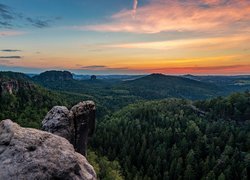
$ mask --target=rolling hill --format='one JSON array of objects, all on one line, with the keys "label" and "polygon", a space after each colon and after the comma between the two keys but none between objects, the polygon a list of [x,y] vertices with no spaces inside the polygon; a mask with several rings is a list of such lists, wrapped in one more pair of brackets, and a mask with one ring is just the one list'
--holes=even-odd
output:
[{"label": "rolling hill", "polygon": [[202,99],[214,97],[223,94],[218,86],[210,83],[202,82],[182,77],[176,76],[169,76],[161,74],[152,74],[147,76],[133,80],[129,81],[124,81],[117,89],[125,89],[129,91],[133,95],[141,97],[147,99],[158,99],[172,97],[192,99]]}]

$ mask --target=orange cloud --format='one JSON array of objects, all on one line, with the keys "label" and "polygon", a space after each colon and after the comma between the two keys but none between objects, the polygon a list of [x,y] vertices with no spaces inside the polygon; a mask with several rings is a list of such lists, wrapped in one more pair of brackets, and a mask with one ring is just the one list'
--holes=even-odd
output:
[{"label": "orange cloud", "polygon": [[145,33],[157,33],[169,31],[215,31],[217,32],[223,30],[229,31],[240,30],[243,28],[249,27],[250,22],[250,18],[249,14],[250,10],[250,0],[230,0],[226,1],[222,0],[188,0],[184,1],[178,0],[174,1],[170,0],[151,0],[148,4],[137,8],[136,18],[131,18],[131,10],[123,10],[113,15],[108,23],[84,26],[78,26],[74,29],[95,31],[118,32]]},{"label": "orange cloud", "polygon": [[242,46],[246,47],[249,44],[250,40],[250,36],[242,35],[244,36],[236,36],[220,37],[208,38],[190,39],[172,40],[166,41],[146,42],[133,43],[115,44],[103,46],[106,47],[134,49],[148,49],[163,50],[178,49],[182,48],[199,50],[203,49],[207,51],[216,49],[217,50],[219,49],[238,48]]},{"label": "orange cloud", "polygon": [[144,71],[150,72],[154,72],[170,74],[185,74],[189,73],[194,74],[232,74],[249,74],[250,70],[250,67],[246,65],[229,65],[225,66],[210,66],[206,67],[200,66],[182,67],[170,67],[155,69],[148,69]]}]

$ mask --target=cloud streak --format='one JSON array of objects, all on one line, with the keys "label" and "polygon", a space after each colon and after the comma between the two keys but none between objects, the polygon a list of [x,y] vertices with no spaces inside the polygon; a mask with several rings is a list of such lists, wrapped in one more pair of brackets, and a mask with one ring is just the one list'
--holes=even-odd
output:
[{"label": "cloud streak", "polygon": [[83,66],[82,65],[81,70],[96,71],[127,71],[131,70],[127,67],[111,67],[103,65],[92,65],[88,66]]},{"label": "cloud streak", "polygon": [[0,56],[0,59],[21,59],[23,57],[19,56]]},{"label": "cloud streak", "polygon": [[134,9],[136,9],[136,19],[131,18],[131,14],[129,10],[124,10],[112,15],[112,16],[107,23],[101,24],[82,26],[75,27],[80,30],[85,30],[107,32],[119,32],[142,33],[156,33],[172,31],[227,31],[240,30],[243,28],[249,27],[250,22],[250,18],[249,14],[250,10],[250,0],[226,0],[228,1],[220,0],[196,0],[198,1],[190,0],[178,0],[174,1],[170,0],[150,0],[148,4],[137,8],[137,2],[134,3]]},{"label": "cloud streak", "polygon": [[14,27],[18,27],[23,26],[21,25],[27,23],[30,25],[37,28],[45,28],[50,27],[50,26],[55,20],[59,20],[60,19],[59,17],[49,18],[30,17],[18,12],[16,12],[10,7],[4,4],[0,3],[0,28],[5,28],[9,29]]},{"label": "cloud streak", "polygon": [[186,39],[176,40],[162,41],[146,42],[128,43],[118,44],[106,45],[103,47],[113,48],[134,49],[147,49],[160,50],[164,50],[181,49],[179,48],[186,49],[196,49],[202,50],[200,49],[207,50],[212,50],[227,49],[237,47],[239,47],[243,45],[243,43],[245,47],[250,40],[250,37],[245,35],[243,36],[232,36],[218,37],[206,38]]},{"label": "cloud streak", "polygon": [[49,27],[51,22],[52,22],[52,20],[48,20],[36,19],[28,17],[28,18],[25,19],[35,27],[40,28],[44,28]]},{"label": "cloud streak", "polygon": [[0,31],[0,37],[16,36],[22,35],[26,33],[22,31],[16,31],[10,30],[12,31]]},{"label": "cloud streak", "polygon": [[5,52],[20,52],[22,50],[10,49],[4,49],[0,50],[0,51]]},{"label": "cloud streak", "polygon": [[107,66],[101,65],[94,65],[90,66],[84,66],[80,67],[83,69],[98,69],[107,68]]},{"label": "cloud streak", "polygon": [[133,15],[135,19],[138,3],[138,0],[134,0],[133,7]]},{"label": "cloud streak", "polygon": [[12,26],[10,22],[10,21],[14,19],[13,12],[11,12],[11,9],[7,6],[3,4],[0,3],[0,29],[1,27],[10,28]]},{"label": "cloud streak", "polygon": [[234,64],[235,65],[231,65],[207,66],[192,66],[174,67],[168,67],[156,68],[142,69],[144,70],[142,71],[155,73],[156,72],[160,73],[173,74],[185,74],[189,73],[196,74],[211,74],[212,71],[214,75],[215,74],[249,74],[250,68],[250,66],[248,65]]}]

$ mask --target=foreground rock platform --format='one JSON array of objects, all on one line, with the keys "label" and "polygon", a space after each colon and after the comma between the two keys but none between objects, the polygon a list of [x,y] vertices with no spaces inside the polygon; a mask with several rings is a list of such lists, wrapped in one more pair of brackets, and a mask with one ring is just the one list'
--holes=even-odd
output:
[{"label": "foreground rock platform", "polygon": [[95,180],[96,176],[94,169],[88,162],[84,156],[76,152],[72,144],[66,139],[57,135],[42,131],[30,128],[23,128],[9,120],[4,120],[0,122],[0,179],[12,180],[33,179],[54,179]]}]

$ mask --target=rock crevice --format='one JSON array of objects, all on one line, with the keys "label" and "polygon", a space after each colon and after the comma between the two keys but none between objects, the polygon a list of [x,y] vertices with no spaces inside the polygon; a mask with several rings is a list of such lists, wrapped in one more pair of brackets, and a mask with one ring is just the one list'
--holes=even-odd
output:
[{"label": "rock crevice", "polygon": [[56,106],[51,109],[46,116],[42,122],[42,130],[58,135],[67,139],[74,147],[76,151],[85,156],[87,155],[87,144],[89,136],[93,135],[95,128],[95,113],[96,109],[94,101],[85,101],[79,103],[71,108],[70,110],[63,106]]}]

